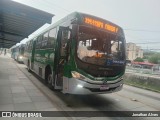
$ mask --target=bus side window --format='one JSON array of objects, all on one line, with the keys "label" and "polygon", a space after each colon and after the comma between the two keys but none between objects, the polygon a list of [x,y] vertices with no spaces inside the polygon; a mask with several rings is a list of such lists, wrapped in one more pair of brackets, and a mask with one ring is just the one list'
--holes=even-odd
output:
[{"label": "bus side window", "polygon": [[28,51],[28,41],[25,45],[25,51]]},{"label": "bus side window", "polygon": [[31,45],[32,43],[31,42],[33,41],[29,41],[28,46],[28,51],[32,50],[31,49]]},{"label": "bus side window", "polygon": [[42,40],[42,36],[41,35],[37,38],[36,45],[36,49],[40,49],[41,47]]},{"label": "bus side window", "polygon": [[35,49],[38,49],[38,37],[36,41],[35,40],[36,44]]},{"label": "bus side window", "polygon": [[28,52],[29,50],[29,42],[27,42],[26,49]]},{"label": "bus side window", "polygon": [[30,43],[30,50],[32,50],[33,44],[33,40],[31,40]]},{"label": "bus side window", "polygon": [[57,37],[56,36],[57,32],[55,27],[54,29],[52,29],[50,30],[48,39],[47,46],[49,48],[53,48],[55,46],[53,46],[55,42]]},{"label": "bus side window", "polygon": [[43,35],[42,44],[42,48],[47,48],[48,35],[48,32]]},{"label": "bus side window", "polygon": [[27,51],[29,51],[29,43],[31,42],[28,42],[27,45]]}]

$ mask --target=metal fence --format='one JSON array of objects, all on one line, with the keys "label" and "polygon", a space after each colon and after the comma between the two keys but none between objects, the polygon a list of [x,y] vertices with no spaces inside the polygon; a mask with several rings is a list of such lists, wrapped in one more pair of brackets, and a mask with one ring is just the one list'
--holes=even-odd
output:
[{"label": "metal fence", "polygon": [[156,75],[160,75],[160,70],[158,69],[152,69],[154,68],[150,69],[146,69],[142,67],[138,67],[126,66],[126,72],[129,73],[136,73],[147,74]]}]

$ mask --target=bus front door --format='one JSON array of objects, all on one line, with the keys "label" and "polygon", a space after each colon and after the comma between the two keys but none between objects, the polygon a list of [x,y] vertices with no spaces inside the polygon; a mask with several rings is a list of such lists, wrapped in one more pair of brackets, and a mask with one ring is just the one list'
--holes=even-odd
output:
[{"label": "bus front door", "polygon": [[55,56],[56,56],[55,60],[54,77],[55,89],[62,88],[63,84],[63,77],[64,63],[66,62],[68,54],[68,41],[70,36],[70,32],[68,27],[60,27],[59,30],[57,38],[56,51]]}]

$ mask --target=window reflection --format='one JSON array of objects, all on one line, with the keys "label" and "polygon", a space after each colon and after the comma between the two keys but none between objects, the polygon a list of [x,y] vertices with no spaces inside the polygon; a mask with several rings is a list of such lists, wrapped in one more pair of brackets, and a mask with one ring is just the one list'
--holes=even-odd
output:
[{"label": "window reflection", "polygon": [[77,46],[77,54],[79,58],[80,59],[85,62],[94,64],[99,65],[105,65],[107,59],[115,59],[119,60],[122,59],[122,54],[123,48],[121,39],[119,38],[115,35],[110,34],[105,32],[94,30],[88,27],[80,26],[79,31],[79,38]]}]

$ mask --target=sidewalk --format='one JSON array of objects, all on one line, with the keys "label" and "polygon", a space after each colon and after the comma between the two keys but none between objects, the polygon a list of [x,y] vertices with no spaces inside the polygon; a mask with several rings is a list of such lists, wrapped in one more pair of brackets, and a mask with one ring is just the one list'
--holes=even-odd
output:
[{"label": "sidewalk", "polygon": [[11,59],[9,54],[5,55],[7,56],[1,55],[0,56],[0,111],[57,111],[57,110],[51,101],[34,85],[19,69],[16,65],[16,63],[12,58]]}]

